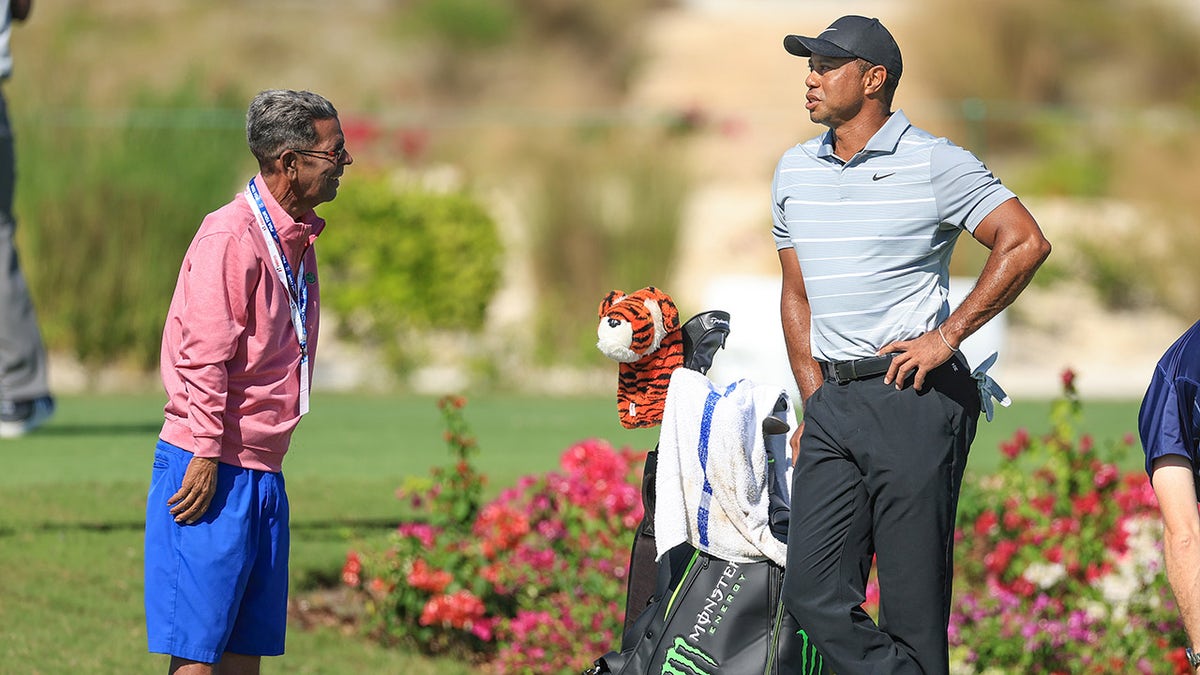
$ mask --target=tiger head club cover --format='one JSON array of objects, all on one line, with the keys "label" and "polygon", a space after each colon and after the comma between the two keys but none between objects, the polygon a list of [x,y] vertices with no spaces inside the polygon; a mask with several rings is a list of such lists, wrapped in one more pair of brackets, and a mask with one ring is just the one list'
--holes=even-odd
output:
[{"label": "tiger head club cover", "polygon": [[628,294],[618,289],[608,293],[600,304],[597,348],[608,357],[619,362],[617,405],[620,422],[626,428],[647,428],[661,424],[668,386],[672,372],[683,365],[683,342],[678,311],[675,304],[665,292],[650,286]]}]

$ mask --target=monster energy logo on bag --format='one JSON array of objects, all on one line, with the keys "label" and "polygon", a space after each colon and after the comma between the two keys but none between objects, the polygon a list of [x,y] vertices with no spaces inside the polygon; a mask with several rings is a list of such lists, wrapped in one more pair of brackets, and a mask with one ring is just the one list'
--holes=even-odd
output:
[{"label": "monster energy logo on bag", "polygon": [[688,636],[678,635],[666,653],[660,675],[717,675],[720,664],[701,648],[691,643],[698,643],[703,636],[715,634],[722,620],[731,607],[746,578],[737,562],[728,562],[711,592],[707,595],[703,606],[696,616],[696,620]]},{"label": "monster energy logo on bag", "polygon": [[697,619],[688,638],[694,642],[698,641],[702,634],[715,634],[725,614],[729,610],[736,595],[741,589],[741,582],[745,581],[745,575],[739,573],[739,564],[729,561],[716,585],[707,597],[704,607],[697,615]]},{"label": "monster energy logo on bag", "polygon": [[814,675],[821,672],[824,666],[822,657],[811,644],[809,637],[804,629],[796,630],[796,636],[802,640],[802,657],[798,672],[804,675]]},{"label": "monster energy logo on bag", "polygon": [[665,655],[665,659],[660,672],[661,675],[714,675],[718,673],[719,664],[701,649],[690,644],[681,636],[677,636]]}]

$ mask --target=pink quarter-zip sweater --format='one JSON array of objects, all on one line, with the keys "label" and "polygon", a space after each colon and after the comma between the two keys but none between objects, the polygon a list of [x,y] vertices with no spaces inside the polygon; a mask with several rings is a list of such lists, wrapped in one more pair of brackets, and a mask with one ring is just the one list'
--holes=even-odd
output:
[{"label": "pink quarter-zip sweater", "polygon": [[[222,463],[279,473],[293,431],[299,421],[300,347],[289,309],[289,292],[272,267],[269,250],[250,204],[241,193],[228,204],[206,216],[185,255],[164,328],[160,368],[168,399],[160,439],[202,457],[218,458]],[[315,359],[319,322],[319,280],[313,242],[324,227],[324,221],[311,211],[298,222],[288,215],[269,192],[260,173],[254,180],[277,230],[289,263],[296,274],[302,258],[305,266],[301,282],[308,288],[307,319],[310,378]]]}]

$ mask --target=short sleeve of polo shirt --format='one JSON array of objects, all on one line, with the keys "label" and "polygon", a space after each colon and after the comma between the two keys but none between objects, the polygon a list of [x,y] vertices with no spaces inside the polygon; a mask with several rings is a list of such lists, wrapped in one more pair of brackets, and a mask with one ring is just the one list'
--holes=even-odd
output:
[{"label": "short sleeve of polo shirt", "polygon": [[1139,432],[1146,458],[1145,468],[1149,476],[1154,460],[1167,455],[1182,455],[1195,464],[1196,437],[1194,426],[1197,419],[1197,383],[1185,378],[1168,379],[1160,368],[1157,369],[1141,405],[1138,421]]},{"label": "short sleeve of polo shirt", "polygon": [[1014,193],[1003,185],[981,161],[968,151],[948,141],[933,147],[930,157],[930,181],[936,199],[940,221],[973,233],[981,221],[1003,202],[1015,197]]},{"label": "short sleeve of polo shirt", "polygon": [[793,246],[788,229],[784,222],[784,209],[778,198],[778,183],[783,159],[777,165],[771,182],[771,209],[773,225],[772,233],[777,249],[789,248]]}]

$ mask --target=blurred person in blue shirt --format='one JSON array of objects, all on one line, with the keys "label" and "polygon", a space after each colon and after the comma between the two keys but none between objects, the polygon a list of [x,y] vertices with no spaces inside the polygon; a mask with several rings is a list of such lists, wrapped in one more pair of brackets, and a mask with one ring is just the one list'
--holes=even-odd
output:
[{"label": "blurred person in blue shirt", "polygon": [[1169,347],[1157,365],[1140,409],[1138,423],[1140,435],[1146,458],[1146,468],[1158,501],[1164,525],[1164,551],[1168,580],[1176,599],[1188,638],[1187,654],[1191,667],[1200,673],[1200,656],[1194,651],[1200,643],[1200,514],[1197,503],[1197,456],[1200,434],[1200,322],[1197,322]]}]

